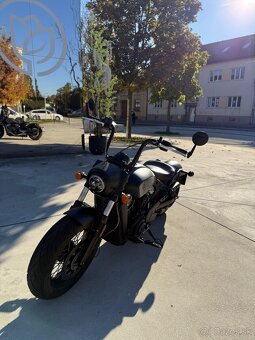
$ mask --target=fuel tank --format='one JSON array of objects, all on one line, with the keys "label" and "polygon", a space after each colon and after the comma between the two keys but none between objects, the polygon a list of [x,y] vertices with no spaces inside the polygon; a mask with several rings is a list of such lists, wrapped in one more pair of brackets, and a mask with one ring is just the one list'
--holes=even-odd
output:
[{"label": "fuel tank", "polygon": [[144,165],[138,163],[134,168],[131,173],[127,184],[125,188],[125,192],[130,194],[135,198],[140,198],[146,194],[153,186],[153,183],[154,185],[156,179],[154,174],[149,168],[144,166]]}]

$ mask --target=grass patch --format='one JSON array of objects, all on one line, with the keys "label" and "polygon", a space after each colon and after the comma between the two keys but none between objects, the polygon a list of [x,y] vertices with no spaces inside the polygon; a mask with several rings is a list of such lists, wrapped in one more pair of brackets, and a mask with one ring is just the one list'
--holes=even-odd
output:
[{"label": "grass patch", "polygon": [[160,135],[175,136],[180,135],[180,133],[178,132],[174,132],[170,131],[168,134],[166,131],[155,131],[154,134]]},{"label": "grass patch", "polygon": [[148,138],[138,137],[133,137],[129,138],[125,137],[114,137],[113,141],[116,141],[130,143],[135,143],[142,142]]},{"label": "grass patch", "polygon": [[30,119],[26,121],[28,122],[26,123],[39,123],[37,124],[44,123],[42,124],[49,123],[65,123],[65,121],[64,120],[60,121],[62,120],[50,120],[42,119],[38,120],[34,119]]}]

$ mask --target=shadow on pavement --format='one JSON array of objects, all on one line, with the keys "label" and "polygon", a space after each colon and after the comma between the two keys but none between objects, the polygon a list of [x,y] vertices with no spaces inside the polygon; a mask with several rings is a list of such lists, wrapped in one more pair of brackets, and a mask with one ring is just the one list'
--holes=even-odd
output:
[{"label": "shadow on pavement", "polygon": [[[68,292],[58,299],[45,301],[33,298],[29,299],[20,299],[4,302],[0,308],[1,313],[11,313],[19,310],[19,316],[0,331],[0,336],[12,339],[18,338],[23,339],[62,339],[103,339],[113,330],[120,325],[125,317],[134,317],[139,310],[145,313],[151,308],[156,297],[154,292],[150,292],[144,297],[136,298],[150,271],[153,264],[157,262],[160,253],[160,249],[145,245],[129,243],[121,247],[115,247],[105,242],[100,248],[100,253],[94,260],[88,270],[77,284]],[[153,231],[158,238],[165,242],[164,227],[166,216],[162,215],[153,223]]]},{"label": "shadow on pavement", "polygon": [[18,138],[16,143],[12,143],[8,142],[8,138],[4,140],[0,141],[0,159],[21,158],[25,157],[46,156],[66,154],[80,154],[84,153],[85,154],[88,149],[84,151],[81,145],[69,144],[56,144],[58,143],[50,144],[40,144],[40,141],[37,142],[37,144],[28,140],[22,140],[22,144],[18,143],[19,139]]}]

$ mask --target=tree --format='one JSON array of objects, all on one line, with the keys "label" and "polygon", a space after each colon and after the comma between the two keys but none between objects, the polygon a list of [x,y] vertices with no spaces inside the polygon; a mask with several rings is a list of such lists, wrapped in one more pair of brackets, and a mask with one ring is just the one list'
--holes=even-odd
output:
[{"label": "tree", "polygon": [[39,109],[43,108],[45,104],[45,100],[42,96],[39,90],[37,80],[35,77],[35,88],[34,90],[32,78],[30,76],[26,75],[25,76],[29,85],[29,91],[26,96],[26,98],[22,100],[22,106],[24,106],[25,104],[26,110],[27,111],[33,110],[35,109]]},{"label": "tree", "polygon": [[105,27],[104,35],[108,40],[112,41],[114,63],[112,69],[114,74],[116,74],[122,85],[128,92],[127,136],[131,137],[131,127],[130,118],[132,98],[132,94],[135,89],[149,86],[150,82],[154,82],[150,75],[157,73],[152,71],[155,66],[155,60],[158,59],[158,66],[167,57],[169,58],[168,63],[175,62],[179,56],[173,47],[177,38],[187,27],[189,23],[195,21],[197,12],[201,9],[201,5],[199,0],[160,0],[156,1],[140,0],[118,0],[114,1],[102,0],[90,0],[86,6],[92,10],[96,18],[99,27]]},{"label": "tree", "polygon": [[70,108],[70,99],[72,92],[72,88],[71,84],[67,82],[64,86],[58,89],[57,90],[56,96],[55,98],[55,102],[58,112],[66,114],[68,111],[69,106]]},{"label": "tree", "polygon": [[192,33],[189,29],[183,28],[181,32],[173,39],[173,37],[166,42],[167,48],[166,53],[160,56],[158,56],[156,52],[152,60],[153,69],[152,94],[151,102],[155,102],[161,100],[168,100],[167,119],[166,132],[170,133],[170,124],[171,104],[175,101],[181,104],[188,101],[196,101],[202,93],[202,90],[199,84],[197,76],[200,69],[206,64],[208,55],[207,52],[203,52],[201,49],[201,45],[198,37]]},{"label": "tree", "polygon": [[143,85],[145,86],[146,72],[149,66],[150,57],[150,53],[153,43],[151,39],[151,32],[153,28],[153,17],[154,19],[153,9],[149,1],[145,0],[135,1],[116,0],[118,1],[96,0],[92,0],[88,2],[87,6],[94,13],[98,27],[105,27],[104,34],[106,39],[112,42],[113,63],[112,68],[113,72],[117,77],[120,83],[120,88],[127,90],[128,94],[127,132],[127,137],[131,137],[131,123],[132,97],[134,90]]},{"label": "tree", "polygon": [[114,88],[116,84],[117,80],[116,76],[112,77],[111,69],[110,66],[112,57],[111,50],[111,43],[103,38],[104,30],[102,29],[98,29],[93,15],[91,14],[83,31],[81,57],[81,63],[83,74],[83,89],[86,103],[91,98],[93,98],[95,102],[95,108],[94,112],[98,118],[102,115],[109,116],[112,114],[112,108],[115,102],[115,98],[114,96],[115,92]]},{"label": "tree", "polygon": [[[31,86],[30,81],[28,77],[22,73],[14,69],[0,57],[0,102],[5,103],[11,104],[15,104],[26,97],[31,91]],[[0,40],[0,49],[3,54],[14,64],[18,67],[22,67],[21,61],[15,54],[12,48],[11,43],[11,39],[6,37],[7,36],[2,36]]]}]

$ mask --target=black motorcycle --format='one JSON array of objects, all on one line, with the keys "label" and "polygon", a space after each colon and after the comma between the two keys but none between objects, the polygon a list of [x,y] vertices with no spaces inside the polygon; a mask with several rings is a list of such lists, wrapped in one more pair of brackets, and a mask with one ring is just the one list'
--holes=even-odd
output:
[{"label": "black motorcycle", "polygon": [[[81,172],[76,173],[77,179],[85,179],[85,185],[79,197],[61,219],[47,232],[38,245],[33,254],[28,267],[27,280],[30,291],[37,297],[43,299],[55,298],[63,294],[73,286],[87,269],[95,255],[102,239],[116,245],[123,245],[129,240],[135,242],[144,243],[161,248],[163,245],[161,241],[156,239],[150,229],[151,222],[173,205],[178,196],[181,185],[185,185],[187,176],[193,176],[194,172],[185,172],[177,161],[162,162],[158,160],[147,161],[143,164],[138,162],[142,152],[147,145],[158,147],[161,151],[167,151],[171,148],[189,158],[193,153],[196,147],[206,144],[209,136],[204,132],[196,132],[192,138],[194,145],[190,152],[173,145],[162,138],[143,140],[132,161],[123,150],[112,156],[107,154],[111,142],[115,133],[114,122],[108,117],[102,125],[110,130],[110,135],[106,147],[106,156],[104,161],[97,160],[88,174]],[[94,195],[94,207],[84,203],[86,196],[90,190]]]},{"label": "black motorcycle", "polygon": [[0,118],[0,139],[4,136],[5,132],[8,136],[21,137],[29,137],[33,140],[38,140],[41,138],[42,134],[42,128],[36,123],[27,123],[22,119],[16,119],[16,120],[8,118],[7,116],[3,115]]}]

